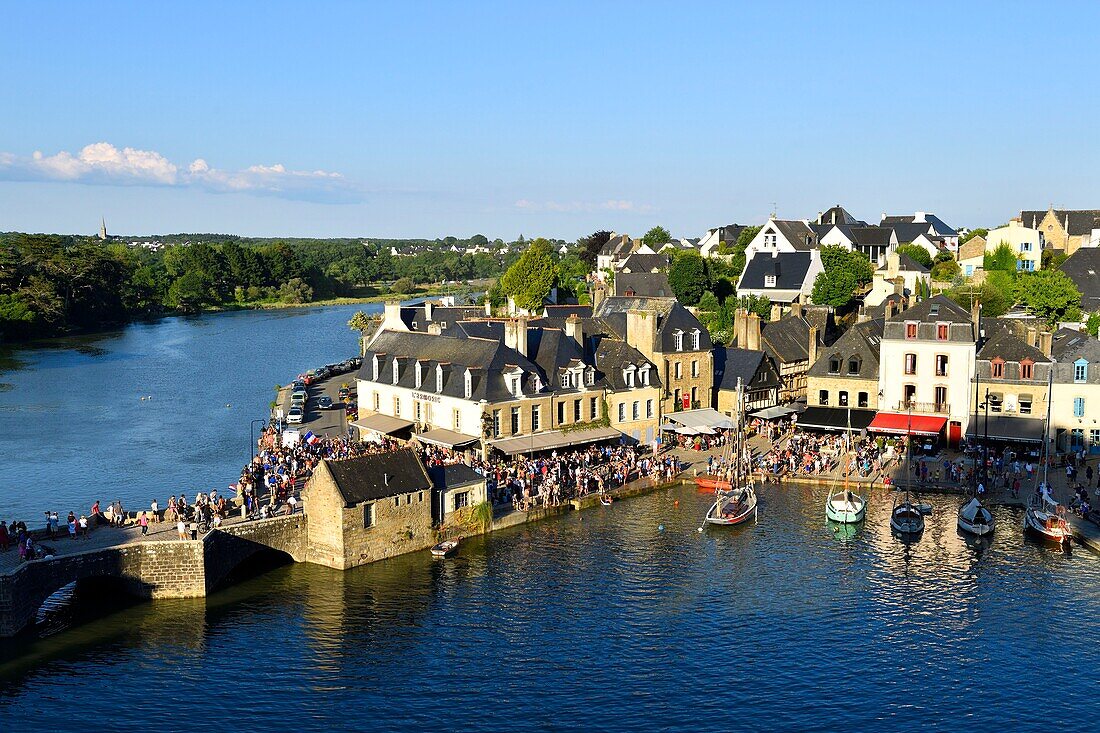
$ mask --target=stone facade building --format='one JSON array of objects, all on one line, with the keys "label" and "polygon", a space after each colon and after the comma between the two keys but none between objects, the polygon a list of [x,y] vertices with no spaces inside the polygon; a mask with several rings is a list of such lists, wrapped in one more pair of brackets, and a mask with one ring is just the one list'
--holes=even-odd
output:
[{"label": "stone facade building", "polygon": [[385,558],[430,547],[436,542],[433,526],[433,487],[425,468],[411,448],[338,461],[325,460],[318,465],[303,494],[309,516],[306,529],[311,561],[338,569],[347,569]]},{"label": "stone facade building", "polygon": [[1082,248],[1100,246],[1100,210],[1056,210],[1052,207],[1045,211],[1021,211],[1020,220],[1024,227],[1042,232],[1045,241],[1051,248],[1063,250],[1069,256]]}]

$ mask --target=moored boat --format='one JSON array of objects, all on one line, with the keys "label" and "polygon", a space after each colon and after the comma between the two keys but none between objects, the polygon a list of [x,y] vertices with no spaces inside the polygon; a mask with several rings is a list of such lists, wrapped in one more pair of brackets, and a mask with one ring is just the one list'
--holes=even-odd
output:
[{"label": "moored boat", "polygon": [[970,534],[978,536],[984,536],[992,534],[995,528],[995,519],[991,511],[976,498],[971,498],[968,502],[961,506],[958,512],[957,524],[959,529]]},{"label": "moored boat", "polygon": [[748,484],[742,487],[727,491],[719,490],[716,495],[716,500],[709,510],[705,518],[707,524],[723,526],[730,526],[740,524],[756,517],[757,509],[757,498],[752,484]]},{"label": "moored boat", "polygon": [[865,518],[866,502],[862,496],[845,488],[841,491],[834,493],[830,493],[827,499],[825,509],[826,518],[830,521],[844,524],[860,522]]},{"label": "moored boat", "polygon": [[1067,546],[1072,540],[1072,530],[1067,521],[1065,507],[1057,503],[1046,490],[1041,490],[1032,497],[1024,516],[1024,530],[1038,539]]},{"label": "moored boat", "polygon": [[730,490],[732,486],[731,482],[727,479],[711,474],[704,475],[695,477],[694,481],[698,489],[707,493],[712,493],[719,490]]},{"label": "moored boat", "polygon": [[437,558],[444,558],[453,553],[459,544],[459,540],[448,540],[440,542],[431,548],[432,555]]},{"label": "moored boat", "polygon": [[907,492],[901,502],[896,499],[891,513],[890,524],[893,531],[906,538],[912,538],[921,533],[925,527],[924,515],[919,506],[911,501]]}]

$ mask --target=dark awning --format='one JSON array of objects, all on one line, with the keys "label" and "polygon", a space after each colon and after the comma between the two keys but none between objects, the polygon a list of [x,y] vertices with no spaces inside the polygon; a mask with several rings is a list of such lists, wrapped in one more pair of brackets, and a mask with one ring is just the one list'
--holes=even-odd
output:
[{"label": "dark awning", "polygon": [[[992,440],[1011,442],[1043,443],[1043,421],[1039,419],[1013,416],[998,415],[988,417],[988,438]],[[977,420],[972,421],[967,433],[967,438],[981,439],[986,436],[987,430],[984,416],[979,416]]]},{"label": "dark awning", "polygon": [[432,444],[453,449],[469,445],[478,441],[478,437],[463,434],[453,431],[441,428],[431,428],[425,432],[414,435],[414,438],[420,442]]},{"label": "dark awning", "polygon": [[912,415],[908,413],[895,413],[879,412],[868,426],[869,431],[902,435],[909,434],[931,436],[938,436],[943,430],[948,418],[931,415]]},{"label": "dark awning", "polygon": [[875,411],[868,410],[811,406],[796,418],[798,428],[831,431],[846,431],[849,427],[849,419],[851,430],[858,431],[867,428],[875,417]]},{"label": "dark awning", "polygon": [[621,439],[624,435],[613,427],[598,427],[569,431],[553,431],[497,440],[490,442],[493,448],[510,455],[543,451],[614,439]]}]

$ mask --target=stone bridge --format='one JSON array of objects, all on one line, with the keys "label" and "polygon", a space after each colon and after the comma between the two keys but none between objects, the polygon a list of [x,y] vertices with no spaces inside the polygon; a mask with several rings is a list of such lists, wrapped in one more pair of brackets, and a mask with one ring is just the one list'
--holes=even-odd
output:
[{"label": "stone bridge", "polygon": [[49,596],[70,583],[106,579],[116,582],[123,592],[143,599],[202,597],[218,588],[238,566],[260,553],[279,552],[298,562],[306,561],[306,515],[298,514],[223,526],[208,533],[199,540],[148,540],[66,554],[22,564],[10,572],[0,575],[0,637],[15,635],[33,622],[40,607]]}]

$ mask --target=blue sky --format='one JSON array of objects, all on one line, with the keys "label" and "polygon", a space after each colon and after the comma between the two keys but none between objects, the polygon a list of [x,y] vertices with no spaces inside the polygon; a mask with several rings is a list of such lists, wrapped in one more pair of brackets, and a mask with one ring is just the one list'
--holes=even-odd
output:
[{"label": "blue sky", "polygon": [[215,232],[269,236],[553,236],[572,239],[601,227],[638,234],[658,223],[680,236],[698,236],[711,225],[763,222],[774,206],[781,217],[809,217],[837,202],[868,221],[884,212],[934,211],[954,226],[997,225],[1022,208],[1100,208],[1095,36],[1100,10],[1097,4],[953,3],[363,3],[46,3],[4,3],[7,32],[0,46],[0,230],[94,232],[102,214],[116,233]]}]

